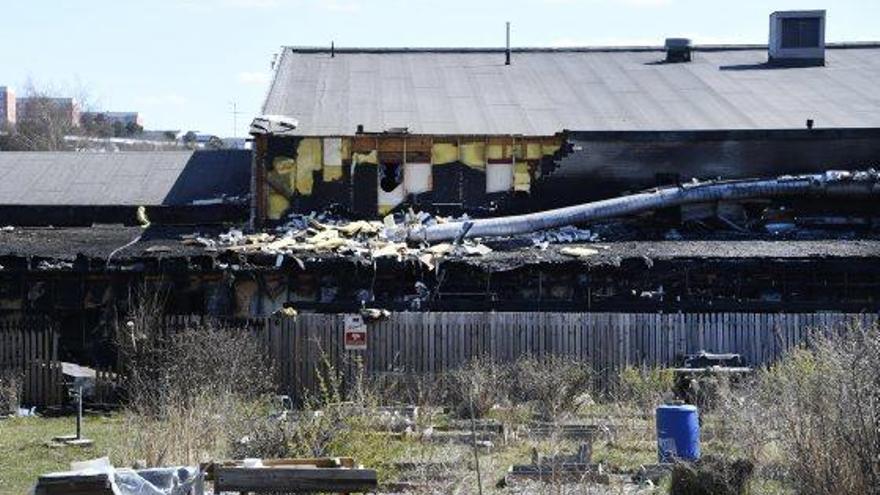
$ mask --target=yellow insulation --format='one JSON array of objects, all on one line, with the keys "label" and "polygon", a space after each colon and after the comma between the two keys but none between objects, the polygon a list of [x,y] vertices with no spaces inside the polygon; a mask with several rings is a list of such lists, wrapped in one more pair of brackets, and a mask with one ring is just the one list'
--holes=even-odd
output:
[{"label": "yellow insulation", "polygon": [[282,175],[286,175],[291,173],[295,170],[296,166],[296,161],[290,157],[278,156],[273,161],[273,170]]},{"label": "yellow insulation", "polygon": [[336,181],[341,179],[343,174],[341,165],[327,165],[325,164],[323,168],[323,182],[331,182]]},{"label": "yellow insulation", "polygon": [[458,161],[458,150],[456,144],[446,143],[433,143],[431,151],[431,163],[435,165],[452,163]]},{"label": "yellow insulation", "polygon": [[490,144],[486,146],[486,156],[487,160],[501,160],[510,157],[510,145],[494,144]]},{"label": "yellow insulation", "polygon": [[352,158],[353,163],[362,164],[371,164],[378,165],[378,150],[373,150],[369,153],[353,153]]},{"label": "yellow insulation", "polygon": [[267,215],[270,220],[276,220],[280,219],[290,206],[289,199],[280,194],[273,191],[268,193],[267,204],[268,202]]},{"label": "yellow insulation", "polygon": [[297,151],[296,169],[295,188],[298,193],[305,195],[311,195],[314,183],[313,172],[321,170],[323,160],[321,143],[321,139],[308,138],[300,141]]},{"label": "yellow insulation", "polygon": [[542,152],[544,156],[549,156],[555,154],[562,146],[558,144],[546,144],[546,143],[542,145]]},{"label": "yellow insulation", "polygon": [[526,144],[526,159],[530,160],[534,160],[542,158],[542,147],[541,143],[537,142],[531,142]]},{"label": "yellow insulation", "polygon": [[481,170],[485,170],[485,150],[486,146],[485,142],[473,142],[469,143],[464,143],[460,145],[461,162],[473,168]]},{"label": "yellow insulation", "polygon": [[529,171],[529,166],[527,162],[516,162],[514,169],[514,191],[523,192],[530,192],[530,187],[531,177]]}]

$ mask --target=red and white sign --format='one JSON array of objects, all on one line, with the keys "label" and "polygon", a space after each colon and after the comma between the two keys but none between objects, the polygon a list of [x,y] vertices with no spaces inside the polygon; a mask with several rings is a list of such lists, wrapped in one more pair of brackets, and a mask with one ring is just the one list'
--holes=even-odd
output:
[{"label": "red and white sign", "polygon": [[367,330],[366,325],[361,315],[355,314],[345,316],[344,325],[344,346],[345,350],[367,350]]}]

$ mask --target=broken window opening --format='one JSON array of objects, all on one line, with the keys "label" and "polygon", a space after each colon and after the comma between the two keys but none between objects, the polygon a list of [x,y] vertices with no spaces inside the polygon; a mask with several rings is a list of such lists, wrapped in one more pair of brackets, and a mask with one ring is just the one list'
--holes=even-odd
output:
[{"label": "broken window opening", "polygon": [[385,192],[392,192],[403,183],[403,168],[400,163],[382,163],[379,168],[380,176],[380,187]]}]

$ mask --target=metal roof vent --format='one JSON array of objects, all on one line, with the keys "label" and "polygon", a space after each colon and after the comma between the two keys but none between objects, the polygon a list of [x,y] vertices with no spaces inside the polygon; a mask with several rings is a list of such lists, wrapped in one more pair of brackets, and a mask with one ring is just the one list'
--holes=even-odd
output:
[{"label": "metal roof vent", "polygon": [[666,60],[667,63],[691,62],[691,40],[687,38],[668,38],[665,40]]},{"label": "metal roof vent", "polygon": [[778,11],[771,14],[770,19],[770,30],[768,48],[768,59],[771,64],[802,66],[809,66],[824,65],[825,59],[825,10],[810,10],[808,11]]}]

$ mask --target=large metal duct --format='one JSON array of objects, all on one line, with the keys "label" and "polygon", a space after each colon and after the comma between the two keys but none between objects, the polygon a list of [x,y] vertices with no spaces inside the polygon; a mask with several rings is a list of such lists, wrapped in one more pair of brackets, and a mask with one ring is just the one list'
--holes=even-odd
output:
[{"label": "large metal duct", "polygon": [[648,211],[694,203],[802,196],[831,197],[853,197],[880,196],[880,173],[872,169],[867,171],[828,171],[823,173],[793,176],[783,176],[772,179],[752,179],[733,181],[712,181],[659,188],[655,190],[541,212],[519,215],[413,227],[408,231],[407,236],[410,241],[431,243],[454,240],[461,235],[466,223],[472,224],[461,238],[510,236],[559,227],[636,214]]}]

